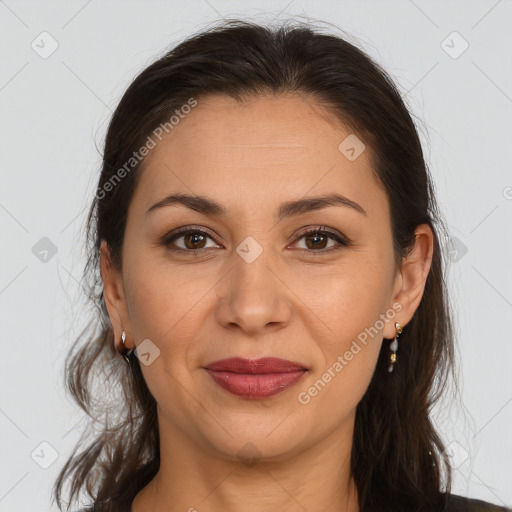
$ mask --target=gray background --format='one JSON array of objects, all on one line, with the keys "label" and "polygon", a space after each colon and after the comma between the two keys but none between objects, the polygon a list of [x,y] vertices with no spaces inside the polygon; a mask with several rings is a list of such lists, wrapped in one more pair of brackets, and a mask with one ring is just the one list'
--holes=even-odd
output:
[{"label": "gray background", "polygon": [[[331,22],[353,35],[357,43],[392,74],[417,118],[429,165],[436,181],[439,199],[453,238],[445,242],[451,256],[449,283],[455,305],[463,403],[447,401],[435,410],[435,419],[451,452],[455,492],[512,506],[512,373],[512,269],[512,175],[511,168],[512,138],[511,1],[309,1],[271,2],[260,0],[240,3],[217,0],[122,2],[105,1],[29,2],[0,0],[0,139],[1,157],[0,220],[2,232],[2,264],[0,268],[1,347],[0,408],[1,453],[0,511],[50,511],[49,494],[53,481],[81,432],[81,414],[64,392],[62,376],[63,358],[86,320],[80,291],[84,210],[92,198],[101,159],[96,147],[101,148],[110,114],[133,77],[175,42],[225,16],[263,21],[295,15]],[[59,47],[49,56],[53,44]]]}]

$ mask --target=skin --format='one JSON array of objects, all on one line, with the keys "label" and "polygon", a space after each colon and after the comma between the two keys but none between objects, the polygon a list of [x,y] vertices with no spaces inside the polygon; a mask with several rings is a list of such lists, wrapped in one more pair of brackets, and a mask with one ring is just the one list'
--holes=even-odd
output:
[{"label": "skin", "polygon": [[[197,106],[150,152],[129,209],[122,256],[123,271],[111,267],[105,242],[101,248],[101,269],[107,305],[117,341],[125,329],[128,349],[149,338],[161,352],[149,366],[141,365],[145,380],[157,402],[161,445],[161,466],[157,475],[134,499],[132,512],[204,510],[224,512],[358,510],[357,493],[349,467],[356,406],[366,391],[374,371],[383,338],[394,339],[396,320],[406,329],[421,300],[432,257],[433,235],[428,225],[417,226],[415,245],[399,272],[394,263],[388,198],[371,171],[369,146],[355,161],[349,161],[337,147],[352,132],[305,96],[288,94],[279,96],[258,96],[241,104],[220,95],[200,99]],[[310,370],[294,387],[264,400],[244,400],[218,387],[202,367],[207,363],[233,356],[252,358],[271,356],[300,362]],[[298,402],[298,393],[308,390],[351,345],[352,341],[397,302],[402,308],[307,405]],[[363,207],[366,215],[346,206],[331,206],[277,221],[272,218],[282,202],[334,192],[342,194]],[[227,208],[227,216],[207,216],[180,205],[166,206],[146,215],[148,208],[173,192],[208,196]],[[209,230],[215,237],[197,240],[181,236],[173,242],[191,253],[174,253],[158,240],[182,225]],[[349,238],[352,244],[327,252],[338,243],[328,237],[308,246],[302,232],[323,225]],[[263,252],[250,264],[235,251],[246,237],[254,237]],[[249,443],[258,462],[252,465],[236,453]],[[191,254],[194,247],[203,248],[202,254]]]}]

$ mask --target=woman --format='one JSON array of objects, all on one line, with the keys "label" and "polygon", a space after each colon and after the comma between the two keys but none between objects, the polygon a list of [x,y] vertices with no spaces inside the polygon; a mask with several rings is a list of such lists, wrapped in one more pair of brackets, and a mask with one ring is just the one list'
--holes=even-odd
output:
[{"label": "woman", "polygon": [[[87,413],[104,425],[89,446],[76,450],[63,469],[53,491],[60,508],[63,483],[69,479],[71,501],[85,490],[94,502],[92,510],[155,512],[167,510],[252,511],[271,510],[407,511],[506,510],[491,504],[450,494],[451,472],[443,443],[428,414],[453,372],[453,337],[440,242],[444,228],[415,126],[392,80],[367,55],[342,38],[305,26],[285,24],[277,30],[234,20],[189,38],[144,70],[128,88],[114,114],[107,133],[102,171],[87,223],[91,252],[86,269],[99,315],[95,331],[83,333],[84,343],[70,354],[67,366],[69,388]],[[91,387],[96,370],[99,386],[113,394],[109,406],[97,411]]]}]

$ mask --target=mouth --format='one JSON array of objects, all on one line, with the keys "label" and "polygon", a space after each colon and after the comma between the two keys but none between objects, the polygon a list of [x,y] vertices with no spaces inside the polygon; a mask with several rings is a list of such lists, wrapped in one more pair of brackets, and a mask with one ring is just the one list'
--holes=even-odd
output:
[{"label": "mouth", "polygon": [[238,358],[231,358],[221,360],[208,364],[204,368],[210,376],[215,384],[234,395],[248,399],[263,399],[283,392],[299,382],[309,369],[296,362],[275,358],[264,358],[253,360]]}]

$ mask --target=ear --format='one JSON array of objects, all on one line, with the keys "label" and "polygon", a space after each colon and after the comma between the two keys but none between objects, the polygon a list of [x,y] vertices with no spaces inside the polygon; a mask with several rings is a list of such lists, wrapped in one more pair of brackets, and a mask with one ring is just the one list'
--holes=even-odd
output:
[{"label": "ear", "polygon": [[124,346],[130,350],[133,346],[133,338],[130,319],[126,303],[121,273],[112,265],[109,248],[105,240],[102,239],[100,249],[100,270],[103,283],[105,302],[111,322],[113,326],[115,343],[117,348],[122,348],[121,337],[123,329],[126,334],[126,338]]},{"label": "ear", "polygon": [[434,235],[430,227],[426,224],[420,224],[415,231],[415,240],[414,245],[410,252],[402,261],[402,269],[397,272],[393,292],[393,299],[390,306],[395,303],[399,303],[403,308],[396,313],[393,321],[386,324],[383,334],[385,339],[393,339],[397,333],[394,324],[396,320],[402,327],[406,326],[411,320],[422,299],[427,278],[431,267],[434,245]]}]

